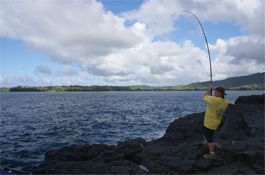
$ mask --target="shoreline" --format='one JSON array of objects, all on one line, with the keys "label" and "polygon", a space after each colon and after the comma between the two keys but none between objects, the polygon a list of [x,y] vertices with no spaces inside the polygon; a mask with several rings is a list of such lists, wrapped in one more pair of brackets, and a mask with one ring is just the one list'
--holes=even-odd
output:
[{"label": "shoreline", "polygon": [[[91,91],[90,90],[86,91],[85,90],[83,91],[0,91],[0,93],[3,92],[41,92],[39,93],[48,92],[57,92],[55,93],[60,92],[58,93],[63,92],[189,92],[189,91],[196,92],[196,91],[200,92],[202,92],[200,91],[205,92],[205,90],[136,90],[120,91],[95,91],[91,90]],[[263,90],[231,90],[229,89],[224,91],[247,91],[245,92],[254,91],[264,91],[265,93],[265,89]]]},{"label": "shoreline", "polygon": [[202,124],[204,116],[204,112],[200,113],[193,113],[177,119],[170,123],[164,135],[160,138],[151,141],[147,141],[141,138],[130,139],[123,142],[120,142],[116,145],[94,144],[77,145],[73,147],[69,146],[59,149],[48,151],[45,155],[45,160],[37,166],[31,166],[21,169],[34,174],[69,174],[73,173],[84,174],[96,174],[100,173],[107,174],[112,174],[116,173],[121,174],[158,174],[162,173],[177,174],[203,173],[238,174],[246,173],[253,174],[260,174],[264,173],[264,99],[265,95],[260,95],[242,96],[237,99],[234,105],[230,104],[223,117],[221,127],[216,131],[215,140],[223,145],[221,148],[216,148],[217,160],[205,160],[201,156],[209,151],[201,144],[202,138],[199,129]]}]

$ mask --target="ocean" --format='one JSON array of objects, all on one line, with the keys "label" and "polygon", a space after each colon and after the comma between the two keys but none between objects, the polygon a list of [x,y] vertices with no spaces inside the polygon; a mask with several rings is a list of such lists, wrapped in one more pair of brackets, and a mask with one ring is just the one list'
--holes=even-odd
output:
[{"label": "ocean", "polygon": [[[1,120],[0,124],[1,128],[1,166],[18,169],[26,166],[37,165],[44,160],[45,153],[49,150],[61,148],[65,146],[72,146],[80,144],[89,144],[100,143],[112,145],[116,145],[118,142],[133,138],[140,137],[149,141],[163,136],[169,124],[176,119],[185,115],[205,111],[207,104],[202,101],[205,91],[149,91],[125,92],[120,92],[19,92],[1,92]],[[226,91],[228,102],[233,104],[239,96],[252,95],[261,95],[265,91]]]}]

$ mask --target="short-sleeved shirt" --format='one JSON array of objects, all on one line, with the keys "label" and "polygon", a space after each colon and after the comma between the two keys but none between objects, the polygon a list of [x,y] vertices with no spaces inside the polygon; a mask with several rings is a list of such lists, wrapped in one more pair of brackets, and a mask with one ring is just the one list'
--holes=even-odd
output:
[{"label": "short-sleeved shirt", "polygon": [[203,99],[207,104],[208,102],[208,106],[205,113],[204,124],[204,126],[208,128],[213,130],[217,130],[218,126],[220,125],[223,113],[224,113],[228,106],[228,102],[227,99],[226,99],[219,97],[212,96],[206,95]]}]

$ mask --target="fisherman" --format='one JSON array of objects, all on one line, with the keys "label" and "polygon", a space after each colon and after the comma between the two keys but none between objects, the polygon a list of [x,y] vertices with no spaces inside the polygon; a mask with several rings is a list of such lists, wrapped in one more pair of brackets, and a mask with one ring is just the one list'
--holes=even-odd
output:
[{"label": "fisherman", "polygon": [[224,97],[225,94],[226,96],[225,89],[222,87],[216,87],[214,93],[214,97],[213,95],[209,95],[213,85],[210,85],[209,88],[205,94],[205,96],[203,99],[208,105],[207,109],[206,110],[204,120],[204,124],[201,129],[205,141],[202,142],[203,145],[208,145],[209,149],[209,154],[202,156],[206,159],[216,159],[216,155],[214,151],[214,146],[219,146],[216,141],[216,143],[215,144],[213,139],[214,131],[217,130],[218,126],[220,125],[223,113],[224,113],[228,106],[228,101]]}]

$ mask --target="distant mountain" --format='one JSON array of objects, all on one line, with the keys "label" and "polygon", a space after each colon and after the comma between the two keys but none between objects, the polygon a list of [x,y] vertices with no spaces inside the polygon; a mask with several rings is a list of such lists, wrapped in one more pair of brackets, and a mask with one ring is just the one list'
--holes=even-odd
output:
[{"label": "distant mountain", "polygon": [[[221,86],[222,86],[226,89],[237,90],[260,90],[264,89],[265,77],[265,72],[261,73],[258,73],[245,76],[233,77],[222,80],[217,81],[213,81],[213,83],[212,83],[214,87]],[[201,90],[209,87],[210,83],[210,81],[205,81],[207,82],[200,82],[189,84],[185,86],[181,86],[181,88],[186,89],[192,89]],[[179,86],[175,87],[176,88]]]},{"label": "distant mountain", "polygon": [[[210,84],[210,80],[205,82],[199,82],[190,84],[183,86],[177,86],[173,87],[165,86],[148,86],[144,85],[130,86],[82,86],[78,85],[64,86],[47,86],[39,87],[41,86],[35,87],[22,86],[7,88],[0,88],[0,91],[12,92],[19,91],[30,91],[51,92],[74,91],[186,91],[207,90]],[[258,73],[246,76],[233,77],[225,79],[226,80],[213,81],[214,88],[218,86],[223,86],[227,90],[265,90],[265,77],[264,79],[265,72],[261,73]]]}]

